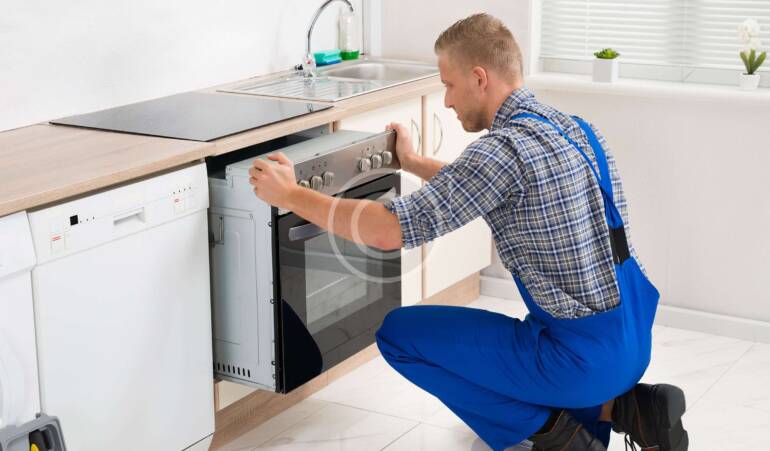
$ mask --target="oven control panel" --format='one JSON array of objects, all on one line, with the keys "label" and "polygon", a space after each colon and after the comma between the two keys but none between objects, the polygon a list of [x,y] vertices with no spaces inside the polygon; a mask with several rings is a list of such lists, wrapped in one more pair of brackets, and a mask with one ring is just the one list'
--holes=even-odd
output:
[{"label": "oven control panel", "polygon": [[395,148],[396,134],[392,131],[374,134],[341,130],[330,135],[311,140],[316,151],[309,155],[297,148],[308,143],[293,146],[281,150],[294,162],[297,183],[301,186],[332,195],[395,171],[400,168]]}]

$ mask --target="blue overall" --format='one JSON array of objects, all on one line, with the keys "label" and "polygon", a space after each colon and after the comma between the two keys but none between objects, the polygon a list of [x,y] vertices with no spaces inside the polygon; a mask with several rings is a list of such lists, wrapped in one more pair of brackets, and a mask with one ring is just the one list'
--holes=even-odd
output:
[{"label": "blue overall", "polygon": [[558,319],[541,309],[534,301],[521,280],[515,281],[530,313],[522,320],[479,309],[444,306],[415,306],[399,308],[389,313],[376,336],[379,348],[386,361],[403,376],[439,399],[483,439],[495,451],[520,443],[542,427],[554,409],[566,409],[591,432],[607,444],[609,440],[609,423],[597,421],[602,404],[628,391],[640,380],[649,363],[651,348],[651,331],[659,295],[630,254],[625,239],[623,220],[613,201],[612,186],[604,151],[591,128],[579,118],[573,116],[586,134],[594,152],[599,171],[580,147],[556,125],[539,116],[523,112],[513,119],[535,119],[556,128],[584,157],[600,184],[613,253],[614,264],[620,296],[620,305],[607,311],[574,319]]}]

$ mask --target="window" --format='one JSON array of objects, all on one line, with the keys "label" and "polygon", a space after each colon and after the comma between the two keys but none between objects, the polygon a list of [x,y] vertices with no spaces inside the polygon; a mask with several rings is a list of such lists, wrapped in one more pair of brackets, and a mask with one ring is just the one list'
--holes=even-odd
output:
[{"label": "window", "polygon": [[[766,50],[770,40],[770,0],[739,1],[687,0],[604,1],[594,0],[543,0],[542,15],[541,61],[543,70],[553,72],[590,73],[594,51],[610,47],[620,52],[621,76],[632,78],[647,78],[663,80],[731,84],[737,84],[738,75],[744,68],[739,56],[744,44],[738,38],[738,27],[746,18],[754,18],[762,26],[760,37],[763,42],[762,50]],[[761,67],[764,86],[770,86],[770,60]]]}]

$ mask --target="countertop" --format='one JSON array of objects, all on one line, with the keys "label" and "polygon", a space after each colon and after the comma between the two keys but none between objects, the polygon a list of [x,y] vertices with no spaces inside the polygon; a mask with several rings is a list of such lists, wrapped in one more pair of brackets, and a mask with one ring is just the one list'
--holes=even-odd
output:
[{"label": "countertop", "polygon": [[[0,217],[19,211],[31,209],[204,159],[322,125],[355,115],[441,90],[443,86],[438,75],[425,79],[392,87],[333,103],[332,108],[215,140],[210,142],[197,142],[45,124],[33,125],[0,133]],[[217,92],[219,85],[199,92]],[[244,94],[216,93],[220,95],[248,95]]]}]

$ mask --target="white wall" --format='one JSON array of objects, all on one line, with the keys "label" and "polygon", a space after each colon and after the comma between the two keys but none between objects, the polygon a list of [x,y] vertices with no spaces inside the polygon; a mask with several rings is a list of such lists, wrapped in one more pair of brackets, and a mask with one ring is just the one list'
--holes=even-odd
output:
[{"label": "white wall", "polygon": [[[6,0],[0,14],[0,131],[73,114],[77,114],[210,86],[289,68],[300,62],[304,55],[306,29],[321,0],[284,0],[271,2],[251,0],[139,0],[129,1],[75,0],[63,2],[51,0]],[[320,18],[314,34],[314,50],[336,47],[336,20],[340,6],[332,5]],[[357,11],[361,11],[361,0],[352,0]]]},{"label": "white wall", "polygon": [[524,56],[525,74],[529,69],[529,57],[531,53],[530,25],[531,0],[479,0],[475,1],[453,0],[382,0],[382,52],[385,57],[428,61],[435,62],[433,45],[440,33],[455,22],[474,13],[486,12],[499,18],[507,25],[517,40]]}]

